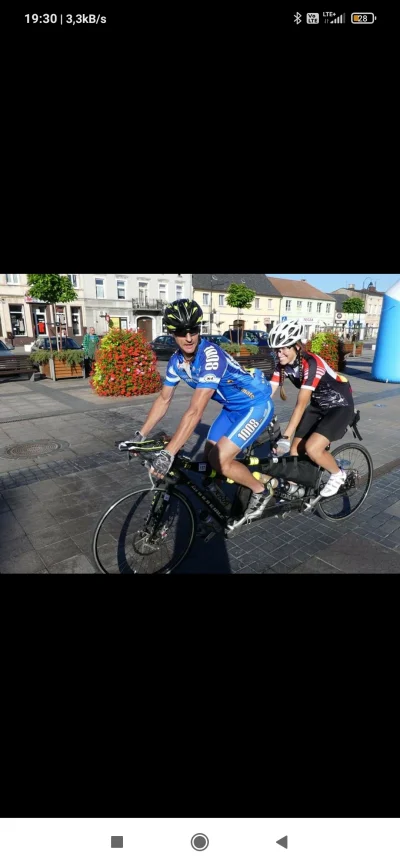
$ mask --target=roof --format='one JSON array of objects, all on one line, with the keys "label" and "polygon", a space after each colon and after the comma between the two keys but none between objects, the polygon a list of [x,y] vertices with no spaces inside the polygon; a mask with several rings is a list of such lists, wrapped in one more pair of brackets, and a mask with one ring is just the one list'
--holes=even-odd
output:
[{"label": "roof", "polygon": [[[243,282],[247,288],[252,289],[259,295],[274,297],[280,297],[279,291],[270,283],[265,274],[192,274],[192,280],[193,290],[200,290],[209,291],[212,289],[215,291],[223,291],[228,289],[231,283],[239,284]],[[211,278],[216,276],[216,280]]]},{"label": "roof", "polygon": [[373,288],[372,290],[367,288],[365,289],[358,289],[339,288],[332,293],[333,295],[342,294],[346,294],[350,297],[355,297],[363,295],[377,296],[384,297],[387,292],[381,292]]},{"label": "roof", "polygon": [[292,280],[288,279],[267,277],[268,282],[276,289],[282,297],[292,297],[302,299],[308,299],[327,300],[327,294],[317,289],[306,281],[300,280]]}]

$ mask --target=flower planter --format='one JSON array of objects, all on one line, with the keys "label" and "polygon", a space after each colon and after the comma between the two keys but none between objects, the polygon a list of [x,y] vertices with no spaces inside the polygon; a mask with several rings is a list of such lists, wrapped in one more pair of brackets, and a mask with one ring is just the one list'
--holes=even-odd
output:
[{"label": "flower planter", "polygon": [[55,381],[57,380],[69,378],[85,378],[85,371],[84,364],[77,363],[72,365],[58,359],[49,359],[48,362],[40,364],[39,368],[41,373]]},{"label": "flower planter", "polygon": [[[345,342],[343,345],[343,350],[345,355],[349,354],[353,355],[354,342]],[[355,352],[356,356],[362,355],[362,351],[363,347],[361,344],[360,346],[356,346],[356,348]]]}]

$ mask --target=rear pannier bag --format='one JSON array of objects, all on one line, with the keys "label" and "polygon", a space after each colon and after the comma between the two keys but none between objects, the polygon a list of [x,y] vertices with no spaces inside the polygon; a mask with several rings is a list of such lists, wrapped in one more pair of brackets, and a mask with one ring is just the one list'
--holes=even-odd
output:
[{"label": "rear pannier bag", "polygon": [[275,478],[280,478],[298,483],[306,487],[314,487],[316,484],[320,467],[312,461],[305,455],[299,456],[287,456],[271,459],[260,466],[261,472],[269,475]]}]

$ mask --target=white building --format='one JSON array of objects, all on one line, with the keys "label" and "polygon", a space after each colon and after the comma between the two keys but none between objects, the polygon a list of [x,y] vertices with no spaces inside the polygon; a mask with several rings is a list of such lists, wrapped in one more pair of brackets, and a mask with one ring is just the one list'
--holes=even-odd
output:
[{"label": "white building", "polygon": [[268,281],[277,289],[281,296],[280,311],[280,321],[297,320],[303,324],[305,337],[309,339],[312,335],[321,331],[334,328],[336,303],[332,296],[319,290],[304,280],[296,280],[268,277]]},{"label": "white building", "polygon": [[149,341],[163,333],[162,316],[165,304],[179,298],[192,297],[192,274],[110,274],[98,273],[79,275],[81,281],[87,328],[94,326],[97,333],[101,335],[107,332],[109,326],[142,330]]}]

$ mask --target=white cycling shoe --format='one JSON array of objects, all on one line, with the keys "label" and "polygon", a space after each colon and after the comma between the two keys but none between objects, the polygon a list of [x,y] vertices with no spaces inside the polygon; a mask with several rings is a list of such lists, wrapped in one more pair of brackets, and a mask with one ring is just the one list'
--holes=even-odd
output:
[{"label": "white cycling shoe", "polygon": [[339,490],[341,486],[345,483],[347,475],[342,469],[338,473],[332,474],[320,494],[323,498],[335,495]]}]

